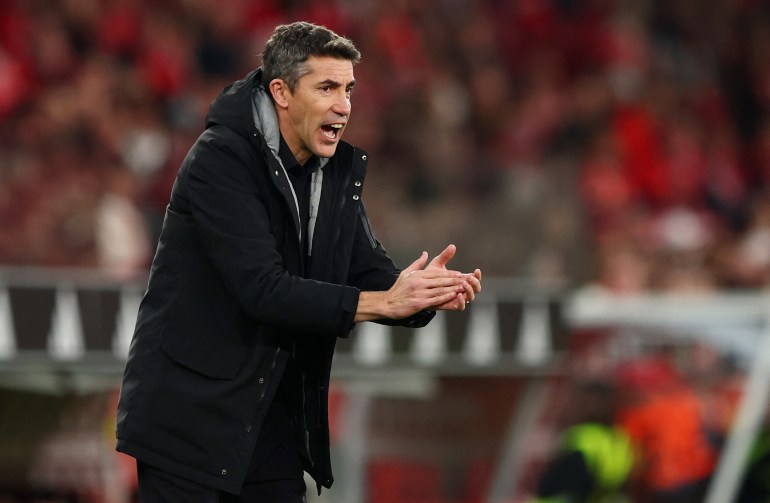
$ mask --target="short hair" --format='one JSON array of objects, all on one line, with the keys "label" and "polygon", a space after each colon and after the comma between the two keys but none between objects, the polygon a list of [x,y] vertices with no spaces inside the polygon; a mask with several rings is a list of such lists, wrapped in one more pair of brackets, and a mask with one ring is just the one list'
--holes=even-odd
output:
[{"label": "short hair", "polygon": [[267,42],[262,57],[263,81],[266,87],[273,79],[280,79],[285,81],[290,90],[294,92],[299,79],[310,71],[305,63],[310,56],[329,56],[351,61],[354,65],[359,63],[361,58],[360,53],[351,40],[341,36],[323,26],[313,24],[306,22],[297,22],[289,24],[277,26]]}]

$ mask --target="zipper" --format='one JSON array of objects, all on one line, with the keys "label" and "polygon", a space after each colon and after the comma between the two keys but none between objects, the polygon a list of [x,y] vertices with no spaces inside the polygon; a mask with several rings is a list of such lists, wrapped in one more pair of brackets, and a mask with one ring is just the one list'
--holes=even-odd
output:
[{"label": "zipper", "polygon": [[297,196],[287,172],[281,161],[277,159],[279,165],[280,165],[284,175],[285,182],[287,183],[293,197],[294,203],[294,208],[296,213],[298,225],[297,224],[298,238],[300,243],[302,243],[302,227],[301,223],[302,221],[299,208],[298,200]]}]

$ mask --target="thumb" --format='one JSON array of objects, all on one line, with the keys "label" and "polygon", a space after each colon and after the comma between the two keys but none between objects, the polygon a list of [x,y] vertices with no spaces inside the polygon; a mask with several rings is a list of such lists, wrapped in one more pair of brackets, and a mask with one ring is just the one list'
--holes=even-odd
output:
[{"label": "thumb", "polygon": [[454,244],[450,244],[438,255],[431,261],[431,266],[445,267],[448,262],[455,256],[456,251],[456,247]]},{"label": "thumb", "polygon": [[411,273],[422,269],[425,265],[427,261],[428,256],[427,252],[423,251],[420,257],[407,267],[404,271],[406,273]]}]

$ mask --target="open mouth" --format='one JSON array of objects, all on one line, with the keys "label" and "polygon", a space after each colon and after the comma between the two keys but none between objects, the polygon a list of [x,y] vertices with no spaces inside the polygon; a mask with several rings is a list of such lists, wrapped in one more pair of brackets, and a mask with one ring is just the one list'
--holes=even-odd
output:
[{"label": "open mouth", "polygon": [[327,124],[320,127],[323,135],[331,140],[337,140],[339,137],[344,125],[343,123],[335,123],[331,124]]}]

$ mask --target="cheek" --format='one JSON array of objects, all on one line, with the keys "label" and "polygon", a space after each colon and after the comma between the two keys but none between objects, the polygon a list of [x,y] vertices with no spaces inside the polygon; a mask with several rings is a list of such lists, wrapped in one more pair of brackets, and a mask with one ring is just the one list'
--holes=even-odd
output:
[{"label": "cheek", "polygon": [[308,113],[304,119],[304,128],[308,134],[312,134],[316,132],[320,127],[322,119],[318,114]]}]

